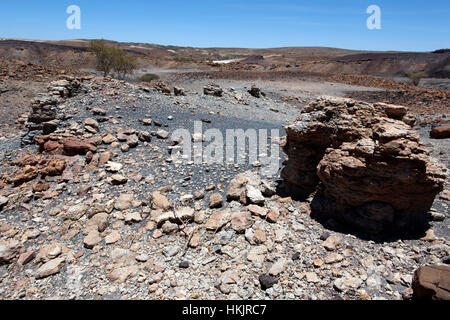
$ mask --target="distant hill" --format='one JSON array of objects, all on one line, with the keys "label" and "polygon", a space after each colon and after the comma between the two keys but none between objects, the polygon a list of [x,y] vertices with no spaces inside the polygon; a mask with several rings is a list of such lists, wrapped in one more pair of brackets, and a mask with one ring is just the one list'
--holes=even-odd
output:
[{"label": "distant hill", "polygon": [[[208,70],[213,68],[210,62],[231,59],[237,59],[246,64],[251,64],[266,68],[275,68],[279,67],[290,68],[306,72],[342,74],[357,74],[391,76],[402,76],[409,72],[424,71],[431,77],[437,77],[450,78],[450,49],[443,49],[432,52],[384,52],[362,51],[322,47],[293,47],[258,49],[236,48],[202,48],[167,46],[139,43],[122,43],[109,41],[109,43],[119,46],[127,52],[137,56],[143,68],[178,69],[193,69]],[[93,68],[95,64],[94,58],[87,51],[90,40],[85,39],[54,41],[8,39],[0,39],[0,57],[7,61],[13,59],[29,62],[62,66],[68,65],[79,68]]]}]

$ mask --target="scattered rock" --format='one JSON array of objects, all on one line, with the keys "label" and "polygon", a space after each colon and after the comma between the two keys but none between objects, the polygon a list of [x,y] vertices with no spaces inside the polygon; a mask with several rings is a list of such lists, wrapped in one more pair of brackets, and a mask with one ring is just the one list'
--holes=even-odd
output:
[{"label": "scattered rock", "polygon": [[156,210],[157,209],[168,210],[172,208],[172,204],[169,202],[168,198],[158,191],[154,191],[152,194],[151,199],[152,197],[152,208]]},{"label": "scattered rock", "polygon": [[254,222],[250,213],[251,212],[243,211],[245,212],[241,212],[233,213],[231,219],[231,225],[234,230],[239,233],[251,228]]},{"label": "scattered rock", "polygon": [[102,239],[99,234],[98,230],[91,230],[88,234],[84,239],[84,246],[89,249],[91,249],[100,243]]},{"label": "scattered rock", "polygon": [[222,97],[223,93],[223,89],[218,85],[214,84],[208,84],[208,85],[204,87],[204,94],[207,95],[219,97]]},{"label": "scattered rock", "polygon": [[227,210],[222,210],[224,211],[217,211],[212,214],[207,221],[204,227],[208,230],[217,230],[221,228],[228,223],[231,219],[231,212]]},{"label": "scattered rock", "polygon": [[209,207],[212,209],[214,208],[218,208],[222,207],[223,203],[223,199],[221,194],[219,193],[215,193],[211,195],[209,203]]}]

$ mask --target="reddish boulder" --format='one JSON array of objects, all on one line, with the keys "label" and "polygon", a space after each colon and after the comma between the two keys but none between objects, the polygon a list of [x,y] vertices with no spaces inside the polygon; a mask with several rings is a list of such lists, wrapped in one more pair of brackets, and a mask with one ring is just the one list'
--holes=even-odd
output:
[{"label": "reddish boulder", "polygon": [[51,159],[44,168],[40,170],[41,175],[46,176],[58,176],[62,175],[63,172],[66,167],[66,164],[65,160],[61,159]]},{"label": "reddish boulder", "polygon": [[86,155],[86,153],[90,151],[94,153],[97,149],[93,144],[89,143],[73,138],[70,138],[62,140],[62,143],[64,147],[64,152],[65,154],[70,156],[79,155]]},{"label": "reddish boulder", "polygon": [[450,123],[449,123],[447,124],[446,124],[434,127],[430,132],[430,137],[436,139],[441,139],[450,138]]},{"label": "reddish boulder", "polygon": [[417,269],[414,275],[412,286],[413,290],[413,299],[422,300],[450,300],[450,267],[446,265],[436,265],[434,266],[424,266]]}]

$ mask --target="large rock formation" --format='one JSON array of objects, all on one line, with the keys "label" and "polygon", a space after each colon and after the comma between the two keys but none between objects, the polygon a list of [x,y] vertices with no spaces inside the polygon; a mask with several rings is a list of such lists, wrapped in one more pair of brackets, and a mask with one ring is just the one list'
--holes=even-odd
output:
[{"label": "large rock formation", "polygon": [[283,149],[289,156],[287,164],[283,169],[281,175],[285,180],[289,191],[300,196],[305,196],[316,190],[317,186],[321,183],[316,199],[321,201],[313,201],[313,209],[366,231],[374,233],[394,228],[417,227],[420,221],[426,220],[426,213],[431,206],[436,195],[442,190],[446,177],[446,168],[429,157],[428,151],[419,142],[419,135],[406,123],[411,123],[412,117],[407,114],[403,107],[383,104],[372,104],[341,98],[322,97],[307,105],[293,125],[286,127],[287,139]]}]

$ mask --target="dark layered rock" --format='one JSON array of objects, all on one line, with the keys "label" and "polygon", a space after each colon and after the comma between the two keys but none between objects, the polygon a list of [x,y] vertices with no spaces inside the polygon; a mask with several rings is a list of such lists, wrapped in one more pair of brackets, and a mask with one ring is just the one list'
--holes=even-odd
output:
[{"label": "dark layered rock", "polygon": [[186,92],[185,92],[184,88],[178,87],[176,86],[172,89],[174,89],[174,95],[177,96],[186,96]]},{"label": "dark layered rock", "polygon": [[[289,191],[297,196],[304,197],[316,190],[320,182],[320,191],[312,205],[315,210],[367,232],[375,233],[391,229],[414,228],[426,221],[426,213],[430,208],[436,195],[442,190],[446,177],[446,168],[430,157],[424,146],[420,144],[418,134],[408,125],[400,120],[408,113],[403,108],[381,104],[371,104],[347,99],[322,97],[307,105],[293,125],[286,127],[287,138],[284,150],[289,156],[288,162],[281,172]],[[398,119],[393,119],[388,116],[393,116]]]},{"label": "dark layered rock", "polygon": [[51,82],[48,88],[49,92],[53,95],[58,96],[64,98],[68,98],[74,96],[81,91],[81,84],[80,80],[69,76],[67,76],[62,79],[55,81]]},{"label": "dark layered rock", "polygon": [[22,137],[22,144],[24,145],[33,144],[36,136],[40,134],[48,135],[56,131],[61,121],[65,117],[63,113],[61,113],[57,106],[60,101],[67,98],[72,97],[81,91],[81,80],[71,77],[66,76],[63,79],[51,82],[46,93],[38,94],[31,102],[32,110],[28,117],[25,127],[27,128],[27,132]]},{"label": "dark layered rock", "polygon": [[247,92],[251,95],[256,98],[260,98],[262,93],[261,92],[260,88],[256,87],[257,86],[252,86],[250,90]]},{"label": "dark layered rock", "polygon": [[153,88],[159,92],[164,94],[167,95],[171,95],[171,90],[167,84],[161,81],[157,81],[157,82],[153,84]]},{"label": "dark layered rock", "polygon": [[218,85],[214,84],[209,84],[204,87],[204,94],[207,95],[219,97],[222,97],[223,93],[223,89]]}]

